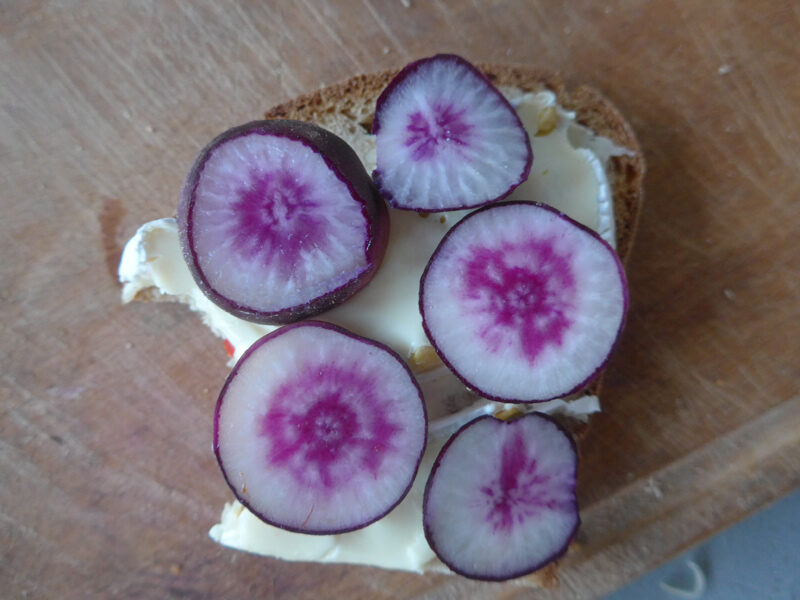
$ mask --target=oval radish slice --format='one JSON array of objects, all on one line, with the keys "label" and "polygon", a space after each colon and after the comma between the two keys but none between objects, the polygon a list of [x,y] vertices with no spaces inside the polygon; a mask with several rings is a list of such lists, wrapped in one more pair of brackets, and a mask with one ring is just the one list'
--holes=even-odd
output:
[{"label": "oval radish slice", "polygon": [[504,402],[533,402],[555,399],[581,389],[602,370],[622,328],[628,302],[625,274],[616,254],[598,235],[551,208],[531,202],[511,202],[485,207],[466,217],[449,231],[433,255],[421,279],[420,305],[425,331],[442,359],[466,385],[486,397]]},{"label": "oval radish slice", "polygon": [[225,383],[217,402],[214,425],[214,449],[225,479],[241,503],[266,522],[291,531],[318,534],[338,533],[363,527],[387,514],[406,495],[414,479],[426,442],[426,415],[421,392],[405,363],[387,347],[326,323],[310,321],[286,326],[258,340],[240,359]]},{"label": "oval radish slice", "polygon": [[470,578],[488,580],[504,580],[528,574],[561,556],[565,552],[579,525],[577,502],[575,493],[577,461],[575,444],[566,432],[548,417],[534,412],[513,421],[502,421],[488,416],[479,418],[465,425],[444,446],[434,465],[426,486],[423,503],[423,519],[426,538],[437,556],[455,572]]},{"label": "oval radish slice", "polygon": [[386,207],[354,151],[336,135],[309,123],[276,120],[253,122],[227,131],[211,142],[198,156],[182,189],[178,217],[183,254],[199,288],[217,305],[240,318],[263,323],[282,324],[317,314],[349,298],[369,281],[383,257],[388,237],[388,217]]},{"label": "oval radish slice", "polygon": [[373,125],[377,148],[377,167],[373,174],[383,196],[396,208],[428,212],[453,210],[479,206],[506,196],[528,177],[533,157],[528,135],[512,106],[481,72],[462,58],[454,55],[438,55],[409,64],[390,83],[378,98]]}]

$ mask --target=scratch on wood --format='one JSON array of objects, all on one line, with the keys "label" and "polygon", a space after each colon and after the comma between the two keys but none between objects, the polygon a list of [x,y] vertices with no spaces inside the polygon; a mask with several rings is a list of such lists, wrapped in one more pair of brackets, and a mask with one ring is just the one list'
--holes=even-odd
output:
[{"label": "scratch on wood", "polygon": [[[287,69],[284,61],[278,52],[260,30],[254,26],[251,19],[243,10],[238,2],[234,2],[229,5],[234,7],[243,24],[255,37],[260,42],[260,46],[269,52],[277,64],[276,72],[283,88],[290,95],[294,95],[302,91],[302,86],[290,69]],[[290,80],[295,89],[287,88],[283,82],[284,77]],[[290,28],[282,27],[280,31],[284,32]]]},{"label": "scratch on wood", "polygon": [[343,53],[355,66],[360,73],[365,71],[364,67],[350,51],[348,47],[341,38],[330,26],[324,18],[319,14],[319,9],[309,4],[308,0],[301,0],[306,9],[314,19],[326,32],[331,39],[335,41],[337,45],[341,48]]},{"label": "scratch on wood", "polygon": [[[734,402],[738,405],[744,405],[743,401],[737,396],[722,388],[700,372],[696,366],[682,357],[671,344],[666,343],[653,333],[648,327],[644,326],[640,329],[643,334],[648,336],[652,347],[662,353],[662,358],[678,370],[683,371],[698,383],[702,388],[713,396],[724,395],[728,402]],[[755,381],[750,373],[744,371],[742,365],[738,364],[737,368],[745,379],[753,385],[756,395],[764,395],[763,387]],[[721,347],[720,351],[725,351]]]},{"label": "scratch on wood", "polygon": [[8,374],[3,374],[2,378],[11,388],[15,390],[19,393],[23,400],[28,401],[35,400],[37,397],[26,388],[18,383],[14,377]]},{"label": "scratch on wood", "polygon": [[454,34],[453,38],[460,41],[464,38],[462,32],[458,26],[455,19],[451,17],[450,10],[447,5],[442,3],[441,0],[435,0],[436,8],[442,13],[450,31]]},{"label": "scratch on wood", "polygon": [[[788,164],[788,160],[793,154],[792,149],[778,146],[783,138],[780,127],[771,127],[764,121],[764,115],[773,115],[775,111],[769,110],[764,101],[764,94],[771,98],[771,86],[763,82],[756,82],[754,78],[759,71],[756,69],[745,68],[739,70],[729,79],[737,89],[738,94],[733,97],[739,101],[739,107],[748,118],[755,120],[757,127],[751,128],[766,135],[761,136],[773,149],[779,158]],[[714,51],[720,62],[724,63],[729,58],[721,52],[716,41],[702,25],[698,29],[705,39],[708,46]],[[751,95],[762,110],[753,110],[745,104],[749,94],[741,82],[741,75],[749,79],[755,93]],[[782,114],[784,122],[792,122]],[[780,103],[773,103],[778,105],[780,110]]]},{"label": "scratch on wood", "polygon": [[[735,86],[738,93],[732,96],[739,108],[739,114],[754,122],[756,126],[749,129],[763,134],[759,137],[770,146],[781,161],[788,165],[795,164],[793,148],[783,147],[782,127],[772,127],[765,121],[764,116],[774,114],[765,103],[764,93],[771,97],[771,86],[761,82],[756,82],[753,69],[740,69],[727,79]],[[709,58],[708,48],[712,49],[718,63],[726,63],[731,58],[723,54],[716,40],[703,25],[702,21],[696,26],[696,21],[687,17],[676,4],[676,10],[688,31],[698,33],[706,42],[701,45],[697,40],[697,36],[689,35],[697,50],[696,54],[704,59],[709,72],[713,71]],[[751,181],[757,183],[752,173],[746,171],[742,160],[731,160],[737,169]],[[742,84],[742,77],[749,79],[753,93],[749,93]],[[748,97],[753,97],[760,110],[755,110],[747,101]],[[725,147],[723,153],[727,156],[733,155],[733,148]],[[723,148],[719,142],[710,136],[711,141],[719,148]],[[756,186],[763,190],[763,183]],[[752,143],[750,137],[747,142]]]},{"label": "scratch on wood", "polygon": [[408,53],[405,47],[393,33],[380,14],[373,6],[370,0],[362,0],[362,3],[370,14],[379,27],[390,41],[396,50],[400,52],[404,57],[408,57]]},{"label": "scratch on wood", "polygon": [[[548,38],[544,47],[555,48],[562,46],[561,40],[550,25],[546,14],[542,13],[542,3],[538,2],[532,2],[531,6],[536,15],[536,22],[530,25],[531,31],[535,31],[537,36],[545,35]],[[594,33],[592,26],[584,29],[586,29],[593,34],[592,47],[597,47],[597,42],[607,44],[603,37]],[[570,11],[564,11],[565,15]]]},{"label": "scratch on wood", "polygon": [[44,552],[55,557],[60,561],[74,568],[82,565],[81,561],[75,557],[71,556],[69,552],[63,552],[59,541],[54,541],[44,536],[36,529],[26,524],[19,519],[0,510],[0,522],[5,523],[8,528],[27,540],[31,543],[39,545],[38,552]]},{"label": "scratch on wood", "polygon": [[73,82],[71,78],[63,69],[56,59],[51,55],[49,51],[45,50],[41,54],[43,59],[67,88],[82,105],[89,106],[97,118],[101,118],[95,107],[88,103],[87,99],[83,91]]}]

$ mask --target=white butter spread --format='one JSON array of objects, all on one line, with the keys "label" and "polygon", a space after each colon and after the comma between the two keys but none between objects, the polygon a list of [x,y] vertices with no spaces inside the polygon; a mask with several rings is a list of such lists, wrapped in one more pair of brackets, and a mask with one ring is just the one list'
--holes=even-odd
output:
[{"label": "white butter spread", "polygon": [[[316,536],[287,532],[261,522],[235,500],[224,507],[220,522],[211,529],[210,536],[225,546],[288,560],[355,563],[413,571],[441,567],[423,536],[421,510],[423,491],[432,463],[448,436],[461,425],[480,414],[495,413],[511,406],[494,403],[474,396],[444,367],[417,376],[428,403],[430,423],[427,449],[413,486],[406,498],[386,517],[363,529],[339,535]],[[610,245],[615,246],[613,197],[606,175],[606,164],[610,157],[631,153],[575,122],[575,115],[558,106],[553,92],[526,93],[511,89],[504,90],[530,135],[535,160],[528,180],[517,188],[508,199],[545,202],[598,232]],[[427,343],[418,308],[418,284],[427,261],[446,232],[470,211],[432,214],[425,218],[413,212],[390,209],[391,230],[387,253],[373,280],[349,301],[315,318],[333,322],[361,335],[384,342],[406,358]],[[233,364],[254,341],[277,327],[250,323],[230,315],[208,300],[195,284],[181,254],[176,220],[168,218],[143,224],[125,246],[119,267],[123,303],[144,292],[179,300],[198,312],[212,332],[230,342],[234,349]],[[586,396],[573,400],[556,400],[535,405],[535,411],[561,413],[584,419],[600,409],[597,397]],[[339,131],[330,127],[357,150],[369,173],[375,166],[374,138],[362,130]],[[536,136],[543,111],[555,109],[555,126]]]},{"label": "white butter spread", "polygon": [[[317,536],[288,532],[264,523],[247,510],[237,500],[226,504],[222,511],[220,523],[211,528],[210,537],[225,546],[289,560],[351,563],[418,572],[446,569],[436,557],[425,539],[422,523],[422,502],[425,485],[435,458],[450,435],[463,424],[479,416],[517,405],[504,405],[480,401],[473,406],[432,424],[425,452],[411,490],[399,505],[387,516],[366,528],[338,535]],[[537,405],[536,410],[550,414],[565,413],[584,419],[591,413],[599,411],[599,400],[594,396],[584,396],[571,402],[556,400]]]}]

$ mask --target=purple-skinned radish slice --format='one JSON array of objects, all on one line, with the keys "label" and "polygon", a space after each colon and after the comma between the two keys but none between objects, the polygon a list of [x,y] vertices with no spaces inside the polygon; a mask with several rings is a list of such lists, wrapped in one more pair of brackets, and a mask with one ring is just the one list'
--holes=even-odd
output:
[{"label": "purple-skinned radish slice", "polygon": [[356,154],[343,140],[314,124],[275,120],[252,122],[227,131],[211,142],[198,156],[182,188],[178,216],[181,245],[185,259],[199,288],[218,306],[240,318],[261,323],[282,324],[312,316],[343,302],[368,283],[383,257],[388,237],[388,210]]},{"label": "purple-skinned radish slice", "polygon": [[489,416],[478,418],[462,427],[444,446],[435,462],[426,486],[423,503],[423,521],[426,538],[439,559],[457,573],[475,579],[498,581],[518,577],[535,571],[564,554],[579,525],[576,491],[577,449],[569,435],[549,417],[534,412],[512,421],[502,421]]},{"label": "purple-skinned radish slice", "polygon": [[265,522],[295,532],[314,534],[339,533],[361,528],[384,516],[402,500],[411,486],[424,450],[427,432],[426,412],[420,389],[404,362],[391,349],[327,323],[307,321],[282,327],[255,342],[233,368],[218,398],[214,423],[214,450],[226,481],[242,504]]},{"label": "purple-skinned radish slice", "polygon": [[616,253],[597,234],[547,206],[529,202],[505,202],[482,208],[466,217],[448,232],[434,253],[422,277],[420,288],[420,308],[426,333],[440,357],[466,385],[489,399],[507,402],[538,402],[566,396],[586,386],[603,368],[621,332],[628,304],[626,277]]},{"label": "purple-skinned radish slice", "polygon": [[377,167],[373,174],[382,194],[393,207],[424,212],[447,211],[475,207],[503,198],[528,177],[533,157],[528,135],[512,106],[481,72],[461,57],[442,54],[416,61],[406,66],[390,83],[378,98],[373,125],[377,149]]}]

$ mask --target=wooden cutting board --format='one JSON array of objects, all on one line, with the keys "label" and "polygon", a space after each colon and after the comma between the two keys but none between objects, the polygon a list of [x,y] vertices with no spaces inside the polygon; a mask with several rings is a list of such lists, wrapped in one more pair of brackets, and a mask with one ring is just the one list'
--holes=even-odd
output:
[{"label": "wooden cutting board", "polygon": [[205,534],[229,496],[210,451],[211,413],[218,386],[227,373],[223,347],[186,308],[175,304],[121,306],[115,272],[123,242],[146,220],[173,214],[180,183],[195,153],[213,134],[259,116],[268,106],[354,74],[390,68],[438,51],[455,51],[474,61],[533,63],[560,70],[570,83],[588,82],[601,89],[631,118],[649,163],[644,210],[629,273],[633,301],[627,331],[606,379],[603,413],[594,420],[584,447],[580,486],[583,523],[579,548],[562,561],[561,588],[536,595],[543,598],[591,597],[610,591],[705,537],[785,494],[800,483],[800,78],[800,10],[795,2],[456,2],[411,0],[334,2],[95,2],[27,0],[0,6],[0,305],[2,318],[0,400],[0,588],[6,598],[512,598],[531,594],[512,584],[480,584],[445,575],[420,576],[351,566],[291,564],[225,550],[209,541]]}]

